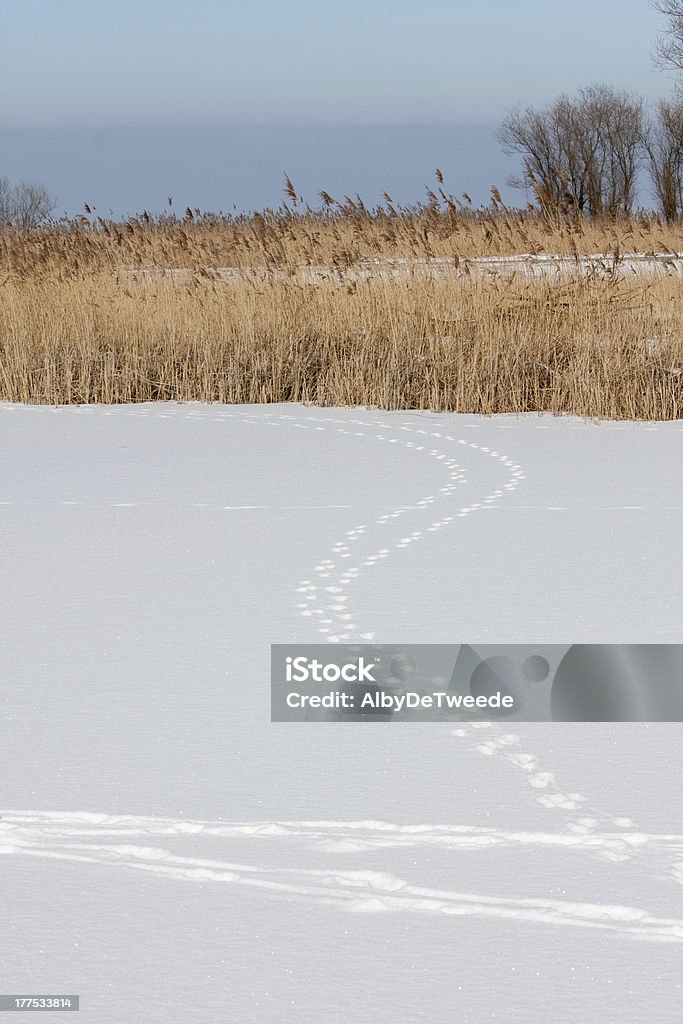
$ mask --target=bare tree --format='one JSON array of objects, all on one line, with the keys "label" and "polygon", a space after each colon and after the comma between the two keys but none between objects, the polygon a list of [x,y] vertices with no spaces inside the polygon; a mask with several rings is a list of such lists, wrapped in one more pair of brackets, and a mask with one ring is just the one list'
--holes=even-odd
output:
[{"label": "bare tree", "polygon": [[612,216],[631,212],[635,202],[637,176],[643,153],[644,139],[644,122],[643,101],[608,86],[590,86],[579,93],[578,105],[580,110],[585,157],[587,163],[589,187],[589,206],[592,213],[606,213]]},{"label": "bare tree", "polygon": [[683,0],[652,0],[652,6],[666,18],[666,26],[663,34],[658,40],[656,45],[655,56],[656,63],[661,67],[683,70]]},{"label": "bare tree", "polygon": [[675,220],[683,215],[683,100],[674,101],[660,100],[649,122],[646,137],[649,173],[662,215],[669,221]]},{"label": "bare tree", "polygon": [[509,113],[499,127],[498,138],[506,152],[522,154],[525,170],[523,178],[510,181],[518,187],[531,185],[544,211],[573,211],[592,215],[607,214],[614,216],[631,211],[635,202],[637,174],[643,151],[643,102],[607,85],[594,85],[579,91],[575,98],[561,96],[548,107],[539,111],[532,108]]},{"label": "bare tree", "polygon": [[26,232],[34,230],[48,221],[56,205],[56,201],[44,185],[25,181],[13,183],[4,177],[0,177],[0,231],[3,224],[9,222],[17,231]]},{"label": "bare tree", "polygon": [[569,179],[562,149],[564,134],[559,124],[558,108],[556,103],[553,108],[538,111],[532,108],[510,112],[503,121],[498,131],[498,139],[506,153],[519,153],[524,159],[524,176],[511,179],[510,184],[519,188],[531,186],[541,207],[547,212],[554,210],[561,206],[565,184]]},{"label": "bare tree", "polygon": [[12,201],[13,189],[12,185],[8,179],[4,177],[0,177],[0,230],[4,223],[11,221],[13,210]]}]

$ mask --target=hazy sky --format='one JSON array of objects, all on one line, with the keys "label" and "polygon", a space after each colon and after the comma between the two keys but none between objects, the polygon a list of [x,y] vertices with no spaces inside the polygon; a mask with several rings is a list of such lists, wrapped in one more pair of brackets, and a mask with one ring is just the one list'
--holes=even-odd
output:
[{"label": "hazy sky", "polygon": [[[388,186],[386,160],[405,158],[400,187],[420,193],[427,169],[451,159],[457,172],[477,179],[457,182],[481,200],[511,167],[493,143],[493,129],[507,107],[544,104],[559,93],[603,81],[652,99],[671,91],[673,78],[652,69],[651,52],[662,20],[647,0],[491,0],[487,3],[452,0],[348,0],[344,4],[307,0],[115,0],[2,0],[2,59],[0,63],[0,173],[42,180],[60,197],[62,208],[79,207],[88,195],[111,208],[132,210],[161,203],[161,194],[179,184],[197,206],[264,205],[278,200],[285,158],[290,175],[314,181],[317,169],[330,175],[340,161],[356,174],[343,190],[376,193]],[[224,184],[215,190],[216,167],[207,170],[208,159],[223,161]],[[297,146],[287,143],[287,125],[297,126]],[[367,126],[382,126],[376,138]],[[313,187],[330,187],[317,178]]]}]

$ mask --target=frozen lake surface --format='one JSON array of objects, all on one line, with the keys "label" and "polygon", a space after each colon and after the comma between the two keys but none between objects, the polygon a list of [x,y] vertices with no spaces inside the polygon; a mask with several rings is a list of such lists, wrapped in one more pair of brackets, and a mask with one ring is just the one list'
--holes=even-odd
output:
[{"label": "frozen lake surface", "polygon": [[281,1024],[507,1021],[519,1024],[680,1022],[683,940],[683,726],[644,724],[383,725],[270,722],[270,643],[373,641],[391,643],[680,643],[683,424],[587,423],[573,418],[438,415],[284,406],[153,405],[56,409],[0,404],[0,716],[1,991],[81,994],[81,1018],[99,1024],[228,1021]]},{"label": "frozen lake surface", "polygon": [[[561,280],[593,276],[613,278],[648,279],[664,276],[680,276],[683,272],[683,252],[665,251],[661,252],[599,253],[575,256],[547,253],[530,253],[504,256],[381,257],[363,260],[349,267],[326,265],[302,265],[284,270],[261,267],[202,267],[202,277],[227,283],[250,282],[295,282],[302,285],[375,280],[394,281],[429,280],[444,281],[460,280],[466,277],[485,280],[515,276],[532,279],[552,277]],[[173,283],[184,283],[197,277],[197,270],[186,268],[160,267],[127,267],[124,272],[137,281],[156,281],[160,279]]]}]

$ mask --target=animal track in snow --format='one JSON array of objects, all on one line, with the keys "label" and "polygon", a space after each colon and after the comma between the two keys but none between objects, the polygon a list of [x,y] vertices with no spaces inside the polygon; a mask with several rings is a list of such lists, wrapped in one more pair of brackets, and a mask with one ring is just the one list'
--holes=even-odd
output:
[{"label": "animal track in snow", "polygon": [[[610,932],[618,937],[649,942],[683,942],[683,918],[655,916],[639,906],[541,898],[516,898],[484,895],[417,884],[390,872],[371,869],[290,867],[302,846],[342,854],[400,847],[482,851],[513,846],[554,848],[581,853],[612,841],[611,835],[570,836],[463,826],[399,825],[387,822],[300,821],[232,823],[85,812],[53,812],[4,810],[0,826],[0,854],[90,864],[142,872],[181,883],[215,883],[259,891],[268,899],[300,899],[354,913],[381,913],[394,912],[489,918],[553,926],[587,928]],[[244,842],[251,852],[255,842],[277,846],[286,866],[267,866],[196,855],[197,842],[211,837],[214,852],[216,839]],[[662,849],[683,849],[683,836],[633,834],[628,840],[644,855]],[[149,841],[154,840],[193,842],[191,855]]]},{"label": "animal track in snow", "polygon": [[[442,463],[447,478],[436,491],[381,514],[370,524],[362,523],[353,527],[331,546],[332,558],[322,559],[310,574],[318,579],[308,579],[296,588],[297,593],[305,593],[305,599],[296,604],[302,616],[317,618],[317,632],[323,641],[331,643],[369,641],[376,640],[376,629],[366,624],[359,627],[347,605],[342,611],[338,606],[342,598],[348,598],[348,591],[364,571],[375,567],[395,552],[399,552],[419,541],[428,533],[434,533],[504,496],[505,492],[514,490],[525,476],[521,467],[511,459],[497,451],[439,430],[430,430],[408,421],[399,424],[361,419],[334,420],[325,416],[325,429],[349,433],[387,444],[398,445]],[[448,500],[466,481],[465,469],[455,454],[464,447],[489,457],[504,466],[508,476],[496,489],[465,505],[446,508],[446,513],[434,518],[426,513],[439,501]],[[420,529],[409,531],[401,530],[394,536],[381,528],[412,513],[423,520]],[[350,559],[356,554],[356,565],[340,565],[334,559]],[[320,423],[320,417],[312,415],[306,418],[311,424]],[[427,447],[431,438],[438,440],[439,447]],[[348,424],[365,428],[359,431],[349,431]],[[358,540],[367,540],[364,551]],[[374,539],[377,534],[381,538],[379,543]],[[324,583],[332,577],[333,584]]]},{"label": "animal track in snow", "polygon": [[[457,529],[457,520],[500,502],[516,490],[525,475],[521,465],[492,447],[479,445],[444,430],[424,429],[411,420],[391,423],[368,419],[338,420],[311,415],[303,422],[292,414],[226,412],[161,414],[143,409],[127,415],[150,418],[224,421],[234,419],[263,427],[336,432],[383,445],[401,446],[422,459],[432,459],[439,479],[418,499],[351,526],[319,558],[295,588],[298,613],[313,620],[313,633],[330,643],[376,639],[375,626],[359,621],[352,599],[366,573],[442,529]],[[263,869],[181,855],[143,843],[117,844],[115,819],[101,814],[101,823],[80,824],[94,831],[95,843],[74,844],[74,837],[58,833],[67,828],[58,815],[49,815],[31,824],[24,817],[18,824],[6,812],[0,824],[0,852],[117,864],[182,880],[211,879],[302,896],[354,910],[402,910],[509,917],[548,923],[607,928],[632,937],[681,941],[681,921],[653,917],[640,909],[544,900],[506,900],[414,886],[397,876],[367,871],[316,872],[294,869]],[[551,813],[567,815],[564,832],[537,833],[474,829],[467,826],[382,826],[375,823],[258,823],[212,826],[219,829],[244,829],[238,834],[271,838],[288,829],[333,852],[342,853],[405,845],[479,849],[506,846],[540,846],[599,856],[616,863],[643,856],[667,859],[671,880],[683,885],[683,838],[677,835],[650,836],[638,829],[629,817],[596,809],[584,794],[561,787],[555,776],[526,751],[520,737],[493,723],[466,723],[453,731],[477,756],[503,758],[528,785],[529,794]],[[483,457],[502,471],[494,489],[485,494],[467,494],[466,470]],[[197,824],[183,822],[157,827],[150,818],[142,827],[132,819],[121,828],[146,835],[156,827],[171,828],[169,835],[196,834],[181,831]],[[119,501],[101,506],[121,509],[125,515],[150,503]],[[265,505],[228,506],[189,502],[187,508],[264,509]],[[59,503],[67,516],[70,508],[91,503],[65,500]],[[198,834],[231,835],[235,832],[211,832],[200,822]],[[113,415],[110,411],[96,410],[96,414]]]}]

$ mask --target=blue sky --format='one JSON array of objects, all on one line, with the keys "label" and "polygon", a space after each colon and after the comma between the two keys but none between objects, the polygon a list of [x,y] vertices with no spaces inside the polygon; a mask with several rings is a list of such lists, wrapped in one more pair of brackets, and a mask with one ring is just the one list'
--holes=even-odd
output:
[{"label": "blue sky", "polygon": [[[3,0],[0,76],[0,174],[44,180],[69,208],[81,203],[85,186],[112,207],[137,209],[149,204],[157,168],[152,149],[140,163],[138,183],[116,174],[112,161],[125,171],[135,156],[125,150],[134,141],[145,150],[145,127],[166,155],[165,181],[156,180],[159,194],[179,181],[192,192],[192,165],[196,165],[194,205],[215,205],[214,190],[203,185],[201,170],[208,158],[227,160],[226,176],[231,182],[222,205],[267,205],[279,194],[282,160],[289,158],[291,176],[313,173],[323,145],[328,156],[335,151],[334,127],[345,127],[343,161],[363,171],[347,189],[381,193],[382,148],[359,129],[377,125],[394,132],[395,150],[424,178],[420,158],[430,167],[458,152],[456,141],[440,146],[438,140],[457,128],[467,147],[466,173],[482,180],[461,182],[481,200],[509,166],[489,143],[496,123],[509,106],[543,104],[558,94],[595,82],[607,82],[652,99],[671,91],[674,79],[653,69],[651,55],[661,18],[646,0],[517,0],[461,3],[454,0],[325,3],[308,0],[162,0],[88,0]],[[211,129],[234,127],[241,140],[238,177],[230,175],[232,145],[216,152]],[[285,146],[287,125],[300,128],[301,161]],[[249,156],[273,165],[271,186],[259,167],[249,170]],[[93,137],[107,154],[107,168],[92,160]],[[415,152],[430,130],[436,142],[427,154]],[[479,156],[471,151],[473,130],[479,140]],[[91,178],[81,178],[84,158]]]}]

